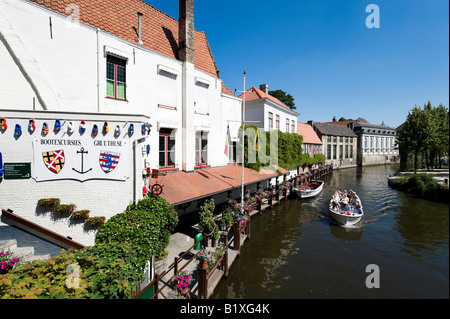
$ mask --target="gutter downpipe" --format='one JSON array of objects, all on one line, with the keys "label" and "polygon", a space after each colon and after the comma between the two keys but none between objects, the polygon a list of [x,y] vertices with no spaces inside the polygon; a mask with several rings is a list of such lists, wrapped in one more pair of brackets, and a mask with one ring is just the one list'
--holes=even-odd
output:
[{"label": "gutter downpipe", "polygon": [[97,109],[100,114],[100,74],[100,58],[99,39],[99,29],[97,28],[96,27],[97,46]]}]

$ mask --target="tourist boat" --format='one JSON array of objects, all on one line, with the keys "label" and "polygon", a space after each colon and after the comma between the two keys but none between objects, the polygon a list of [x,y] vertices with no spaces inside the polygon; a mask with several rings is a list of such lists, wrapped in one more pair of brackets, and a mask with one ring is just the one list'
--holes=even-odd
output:
[{"label": "tourist boat", "polygon": [[333,203],[333,197],[330,201],[329,208],[331,215],[335,221],[344,226],[349,226],[354,225],[360,221],[363,215],[363,208],[359,198],[355,193],[356,198],[356,202],[360,203],[359,209],[355,204],[346,206],[340,201],[336,207]]},{"label": "tourist boat", "polygon": [[324,182],[319,180],[313,180],[299,186],[298,188],[294,188],[295,191],[300,198],[305,199],[303,198],[308,198],[316,196],[321,192],[323,188]]}]

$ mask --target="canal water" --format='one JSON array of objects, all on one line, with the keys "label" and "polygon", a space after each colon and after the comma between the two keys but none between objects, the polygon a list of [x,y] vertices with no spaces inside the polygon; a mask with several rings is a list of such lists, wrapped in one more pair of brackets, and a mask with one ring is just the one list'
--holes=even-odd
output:
[{"label": "canal water", "polygon": [[[321,195],[312,199],[302,200],[295,198],[284,201],[272,209],[265,210],[261,216],[253,216],[251,226],[251,238],[241,247],[241,254],[232,265],[228,277],[220,282],[211,298],[235,299],[262,298],[290,299],[295,298],[449,298],[449,205],[420,199],[391,188],[387,183],[387,177],[396,173],[397,166],[375,166],[371,167],[338,170],[323,178],[325,185]],[[334,224],[328,213],[329,200],[337,188],[356,191],[362,201],[365,214],[360,224],[347,229]],[[367,266],[379,268],[379,288],[367,288],[366,281],[374,284],[376,272]]]}]

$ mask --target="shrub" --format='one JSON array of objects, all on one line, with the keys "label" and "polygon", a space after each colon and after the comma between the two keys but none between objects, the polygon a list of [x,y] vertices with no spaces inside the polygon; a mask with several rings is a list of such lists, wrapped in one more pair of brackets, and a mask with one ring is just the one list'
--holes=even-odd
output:
[{"label": "shrub", "polygon": [[63,252],[59,255],[46,261],[38,260],[21,266],[13,270],[8,274],[0,277],[0,294],[5,300],[10,298],[17,299],[80,299],[103,298],[128,298],[131,291],[142,278],[142,270],[136,267],[134,250],[129,244],[119,244],[98,245],[77,251]]},{"label": "shrub", "polygon": [[14,269],[9,273],[0,279],[0,295],[5,299],[35,299],[39,298],[43,299],[80,298],[85,298],[87,294],[86,291],[91,284],[87,279],[84,271],[81,271],[77,279],[77,289],[66,286],[66,281],[68,277],[66,270],[70,265],[73,265],[77,263],[74,253],[64,253],[63,253],[51,259],[44,261],[39,260]]},{"label": "shrub", "polygon": [[408,176],[402,176],[399,180],[399,188],[404,191],[413,194],[432,200],[444,201],[448,202],[448,193],[449,195],[448,187],[440,185],[433,177],[432,175],[426,174],[415,174]]},{"label": "shrub", "polygon": [[174,229],[178,221],[178,216],[173,206],[162,198],[158,196],[151,194],[138,202],[136,205],[130,205],[125,212],[116,215],[110,218],[102,227],[96,235],[95,243],[98,244],[115,242],[120,243],[128,242],[136,252],[137,264],[143,270],[151,255],[159,256],[163,253],[169,242],[171,233]]}]

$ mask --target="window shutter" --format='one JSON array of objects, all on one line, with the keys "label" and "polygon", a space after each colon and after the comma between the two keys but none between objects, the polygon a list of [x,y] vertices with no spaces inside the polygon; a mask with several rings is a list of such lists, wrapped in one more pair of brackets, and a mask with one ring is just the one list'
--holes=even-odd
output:
[{"label": "window shutter", "polygon": [[195,89],[195,109],[196,113],[205,114],[209,114],[209,85],[205,83],[201,82],[196,82]]},{"label": "window shutter", "polygon": [[159,70],[158,76],[159,104],[166,106],[176,107],[176,75],[167,72],[163,70]]}]

